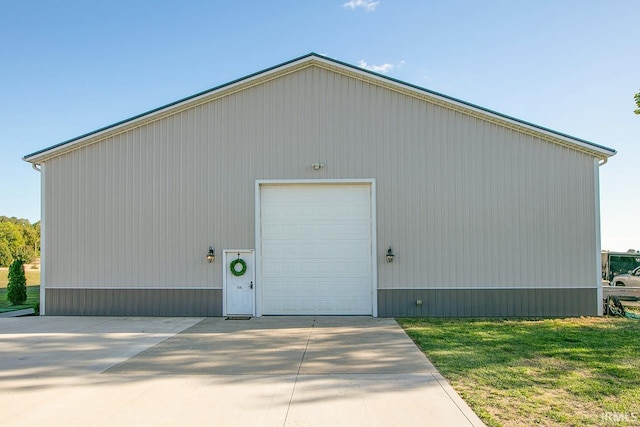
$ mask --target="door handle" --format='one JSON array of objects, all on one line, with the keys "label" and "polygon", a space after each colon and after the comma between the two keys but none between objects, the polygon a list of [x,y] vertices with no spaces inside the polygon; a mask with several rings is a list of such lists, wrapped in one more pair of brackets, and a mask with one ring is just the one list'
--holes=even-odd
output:
[{"label": "door handle", "polygon": [[253,286],[253,281],[251,281],[249,286],[251,290],[252,288],[253,290],[254,284]]}]

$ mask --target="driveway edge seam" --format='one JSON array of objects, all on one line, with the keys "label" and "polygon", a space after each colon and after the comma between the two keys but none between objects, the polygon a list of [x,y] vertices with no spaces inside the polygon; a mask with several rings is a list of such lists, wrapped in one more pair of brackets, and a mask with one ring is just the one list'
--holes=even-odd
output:
[{"label": "driveway edge seam", "polygon": [[288,404],[287,409],[283,423],[283,427],[286,426],[287,421],[289,413],[295,392],[296,387],[306,353],[308,349],[310,341],[316,321],[317,317],[314,317],[312,324],[310,327],[309,333],[303,354],[302,355],[298,369],[295,377],[293,386]]}]

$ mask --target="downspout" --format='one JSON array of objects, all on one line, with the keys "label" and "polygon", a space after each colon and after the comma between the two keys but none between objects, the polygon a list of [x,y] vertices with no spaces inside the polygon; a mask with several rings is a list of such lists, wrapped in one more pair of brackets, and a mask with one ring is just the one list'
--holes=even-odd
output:
[{"label": "downspout", "polygon": [[[45,286],[45,277],[44,268],[45,264],[44,249],[44,220],[43,216],[44,210],[44,195],[41,188],[41,212],[40,243],[41,247],[40,254],[41,261],[40,266],[40,290],[39,313],[41,316],[45,315],[45,295],[46,291]],[[32,163],[32,168],[37,172],[41,173],[41,185],[43,188],[44,180],[44,175],[40,172],[42,172],[42,165],[37,163]]]},{"label": "downspout", "polygon": [[599,168],[608,162],[608,157],[594,160],[594,180],[595,202],[596,248],[596,268],[597,284],[596,282],[597,290],[597,316],[603,316],[604,312],[602,303],[603,299],[602,278],[601,251],[602,250],[601,243],[600,204],[599,173]]}]

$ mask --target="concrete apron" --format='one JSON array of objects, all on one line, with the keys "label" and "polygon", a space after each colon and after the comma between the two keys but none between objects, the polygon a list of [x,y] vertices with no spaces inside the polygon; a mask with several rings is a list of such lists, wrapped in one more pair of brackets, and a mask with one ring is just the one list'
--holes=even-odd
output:
[{"label": "concrete apron", "polygon": [[393,320],[367,317],[266,317],[247,320],[226,320],[220,318],[127,318],[85,317],[40,317],[0,319],[0,411],[3,425],[37,425],[172,426],[176,425],[291,426],[481,426],[481,422]]}]

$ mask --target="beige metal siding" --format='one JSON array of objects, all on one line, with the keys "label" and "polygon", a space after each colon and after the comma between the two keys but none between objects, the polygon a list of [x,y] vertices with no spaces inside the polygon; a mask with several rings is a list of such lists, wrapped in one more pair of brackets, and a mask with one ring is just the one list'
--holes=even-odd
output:
[{"label": "beige metal siding", "polygon": [[[377,186],[377,244],[379,251],[378,283],[380,288],[470,288],[583,287],[596,286],[594,170],[591,156],[381,87],[312,66],[47,160],[45,167],[47,287],[222,287],[221,254],[223,248],[254,248],[254,184],[257,179],[375,178]],[[207,264],[204,258],[209,245],[216,245],[216,265]],[[384,253],[391,244],[397,256],[393,264],[384,263]],[[326,164],[322,171],[311,170],[313,161]]]}]

